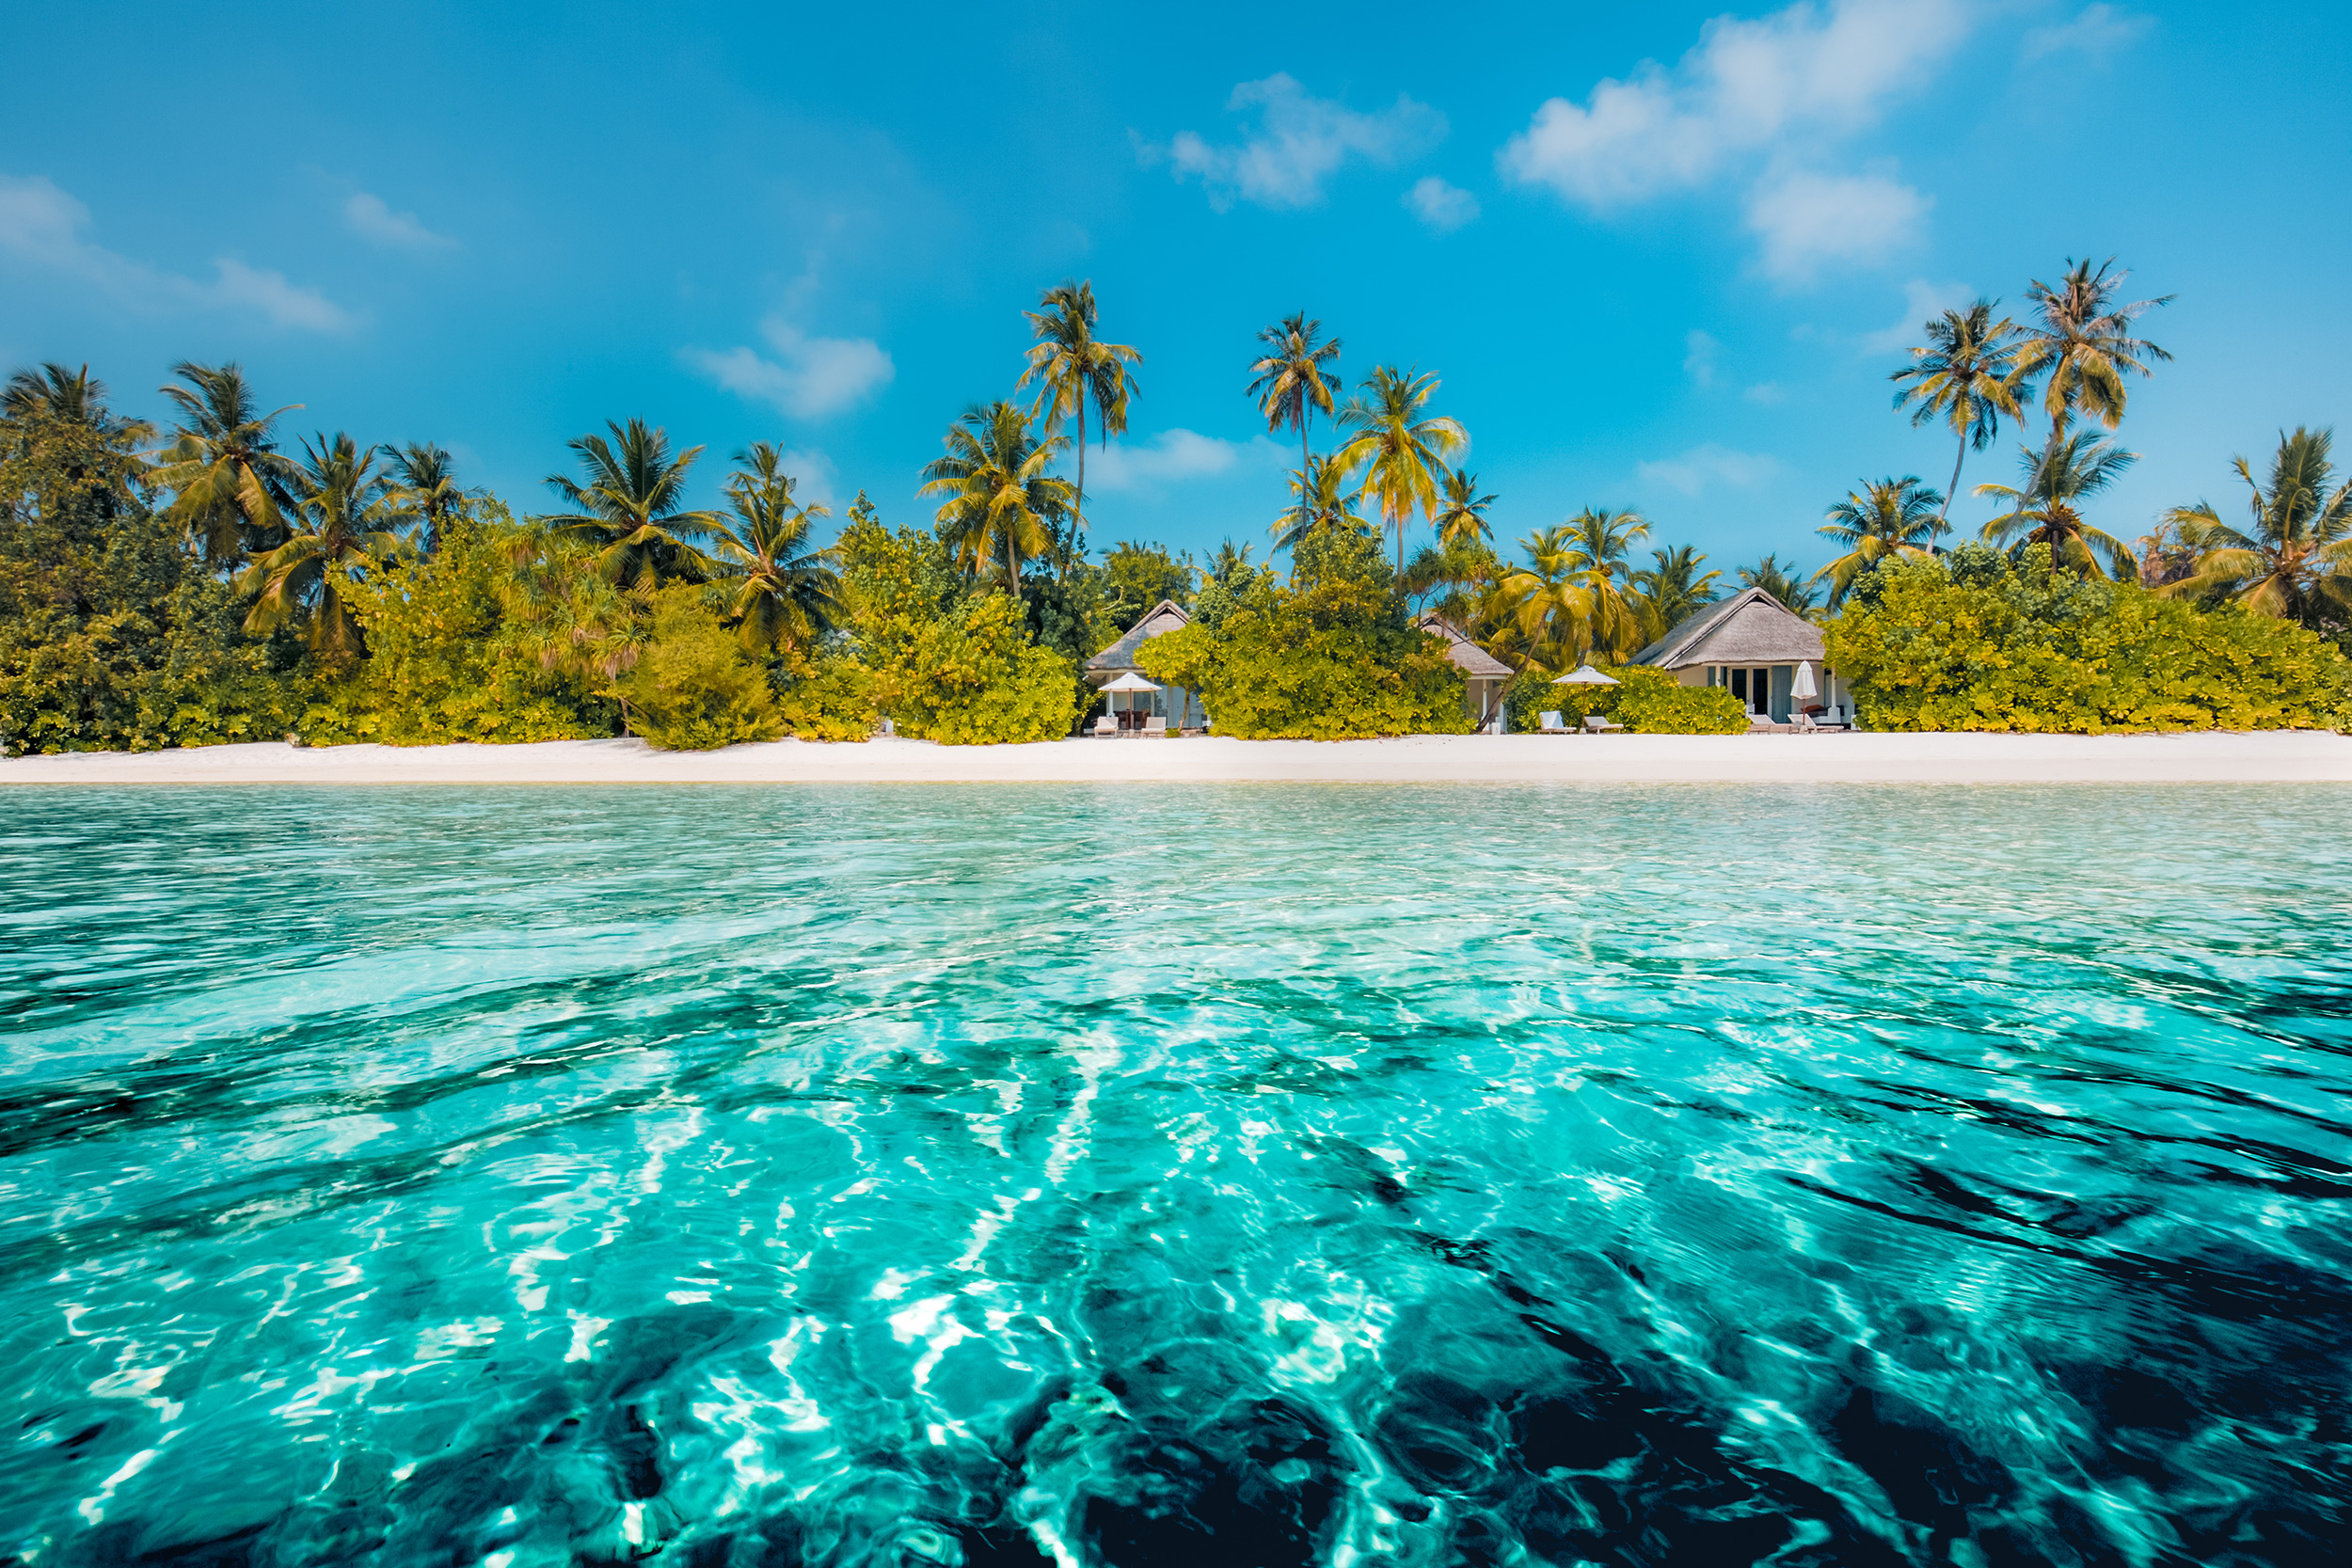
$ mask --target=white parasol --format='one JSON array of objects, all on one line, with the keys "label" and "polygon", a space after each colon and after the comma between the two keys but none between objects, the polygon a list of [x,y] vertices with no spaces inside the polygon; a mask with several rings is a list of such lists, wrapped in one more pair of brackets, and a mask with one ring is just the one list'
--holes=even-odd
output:
[{"label": "white parasol", "polygon": [[1566,674],[1554,679],[1551,683],[1556,685],[1568,684],[1587,686],[1615,686],[1622,683],[1603,673],[1587,662]]}]

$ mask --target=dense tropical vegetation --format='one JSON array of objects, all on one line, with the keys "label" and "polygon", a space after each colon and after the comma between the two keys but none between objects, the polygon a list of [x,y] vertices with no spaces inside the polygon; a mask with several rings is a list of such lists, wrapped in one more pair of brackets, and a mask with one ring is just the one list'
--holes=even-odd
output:
[{"label": "dense tropical vegetation", "polygon": [[[1513,670],[1506,706],[1516,728],[1543,709],[1606,713],[1632,730],[1734,731],[1739,702],[1629,662],[1727,593],[1756,587],[1826,626],[1832,658],[1869,726],[2075,729],[2342,724],[2352,620],[2352,483],[2335,478],[2327,429],[2284,432],[2264,477],[2238,457],[2239,521],[2203,500],[2173,507],[2131,545],[2099,511],[2136,454],[2119,439],[2131,384],[2170,357],[2138,325],[2167,299],[2123,300],[2124,271],[2083,261],[2028,288],[2019,319],[1986,298],[1936,316],[1894,379],[1896,408],[1952,438],[1953,479],[1940,490],[1911,475],[1863,481],[1827,508],[1819,531],[1835,552],[1809,574],[1771,554],[1726,571],[1629,506],[1590,505],[1497,545],[1505,503],[1459,463],[1470,435],[1443,406],[1438,375],[1375,363],[1350,388],[1340,341],[1302,311],[1262,329],[1245,389],[1270,431],[1296,435],[1300,462],[1266,512],[1273,561],[1229,536],[1205,562],[1140,540],[1089,546],[1086,451],[1127,431],[1140,351],[1104,339],[1090,282],[1045,289],[1011,386],[955,419],[919,481],[929,517],[890,527],[862,491],[836,525],[765,440],[735,452],[716,506],[693,505],[707,453],[639,417],[574,438],[547,511],[525,515],[475,487],[434,441],[373,444],[342,431],[294,435],[235,363],[174,365],[164,430],[119,414],[87,366],[22,369],[0,390],[0,740],[8,752],[196,745],[285,736],[314,744],[635,736],[678,748],[776,737],[859,740],[882,729],[954,743],[1068,736],[1101,701],[1080,666],[1163,599],[1186,608],[1192,624],[1146,645],[1146,671],[1200,693],[1222,734],[1315,736],[1461,731],[1476,723],[1431,611]],[[2007,427],[2033,428],[2011,482],[1974,485],[1999,506],[1977,542],[1951,547],[1951,510],[1966,464]],[[1561,688],[1554,677],[1589,661],[1614,673],[1618,687]]]}]

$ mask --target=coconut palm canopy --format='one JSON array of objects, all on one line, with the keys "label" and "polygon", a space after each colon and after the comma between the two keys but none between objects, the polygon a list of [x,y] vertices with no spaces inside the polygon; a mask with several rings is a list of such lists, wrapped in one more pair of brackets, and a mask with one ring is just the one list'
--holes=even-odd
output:
[{"label": "coconut palm canopy", "polygon": [[1444,483],[1453,475],[1447,460],[1468,445],[1468,436],[1456,420],[1429,413],[1427,405],[1440,385],[1436,375],[1376,366],[1343,412],[1340,423],[1351,432],[1339,455],[1344,466],[1360,470],[1363,496],[1374,502],[1397,538],[1397,571],[1404,568],[1403,538],[1406,522],[1416,513],[1434,517],[1440,508]]},{"label": "coconut palm canopy", "polygon": [[265,633],[290,624],[301,626],[308,647],[335,660],[355,658],[364,651],[361,629],[345,600],[344,591],[352,578],[397,555],[401,546],[384,476],[375,468],[376,450],[362,450],[347,433],[304,442],[306,460],[297,471],[293,504],[284,514],[293,531],[280,545],[255,556],[237,580],[240,591],[255,595],[245,625],[249,632]]},{"label": "coconut palm canopy", "polygon": [[176,493],[167,515],[198,541],[211,562],[232,562],[248,550],[272,548],[286,537],[284,513],[294,507],[300,465],[278,450],[274,431],[277,419],[301,405],[294,404],[264,414],[237,363],[208,367],[189,360],[173,367],[180,383],[161,388],[179,419],[150,475],[154,483]]},{"label": "coconut palm canopy", "polygon": [[2078,432],[2041,449],[2020,448],[2022,477],[2019,485],[1980,484],[1976,493],[2008,502],[2010,509],[1986,522],[1982,537],[2017,554],[2037,543],[2050,547],[2055,564],[2090,576],[2105,570],[2118,577],[2136,576],[2137,561],[2130,545],[2085,521],[2082,503],[2106,490],[2139,456],[2089,432]]},{"label": "coconut palm canopy", "polygon": [[699,580],[707,571],[708,560],[702,546],[721,522],[716,512],[684,506],[688,476],[704,448],[698,445],[674,455],[666,433],[639,419],[607,422],[612,440],[591,433],[566,443],[582,463],[584,484],[564,475],[551,475],[545,483],[576,510],[546,519],[553,526],[585,538],[600,547],[596,564],[607,579],[618,587],[673,579]]},{"label": "coconut palm canopy", "polygon": [[1825,523],[1816,531],[1844,547],[1844,552],[1816,574],[1816,580],[1828,585],[1830,608],[1837,608],[1856,579],[1883,561],[1900,556],[1921,556],[1930,553],[1935,537],[1946,529],[1941,519],[1945,497],[1912,475],[1866,483],[1828,509]]},{"label": "coconut palm canopy", "polygon": [[2331,464],[2332,431],[2301,428],[2282,435],[2265,480],[2258,483],[2245,456],[2234,459],[2234,470],[2247,490],[2248,523],[2233,527],[2208,502],[2175,508],[2166,515],[2191,561],[2188,575],[2165,585],[2162,592],[2184,597],[2227,596],[2255,613],[2313,623],[2352,621],[2352,480],[2336,483]]},{"label": "coconut palm canopy", "polygon": [[1001,566],[1009,591],[1020,596],[1022,561],[1041,555],[1052,546],[1055,525],[1075,515],[1075,487],[1050,470],[1069,443],[1067,436],[1035,432],[1028,415],[1008,400],[970,408],[945,435],[946,455],[926,465],[922,494],[945,497],[935,518],[968,573]]}]

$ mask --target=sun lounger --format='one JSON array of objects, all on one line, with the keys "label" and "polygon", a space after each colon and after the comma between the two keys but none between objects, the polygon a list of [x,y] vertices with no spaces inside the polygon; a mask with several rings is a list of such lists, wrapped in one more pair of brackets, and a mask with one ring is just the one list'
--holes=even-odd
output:
[{"label": "sun lounger", "polygon": [[1558,710],[1541,712],[1539,716],[1539,733],[1549,734],[1563,734],[1569,733],[1562,720],[1562,715]]},{"label": "sun lounger", "polygon": [[1168,734],[1168,721],[1165,717],[1155,715],[1148,717],[1144,722],[1143,733],[1146,737],[1158,736],[1165,737]]},{"label": "sun lounger", "polygon": [[1586,733],[1600,733],[1624,730],[1624,726],[1616,723],[1600,715],[1587,715],[1582,721],[1582,727]]},{"label": "sun lounger", "polygon": [[1098,717],[1095,721],[1092,733],[1098,737],[1114,736],[1118,734],[1119,727],[1117,720],[1113,715],[1107,713]]}]

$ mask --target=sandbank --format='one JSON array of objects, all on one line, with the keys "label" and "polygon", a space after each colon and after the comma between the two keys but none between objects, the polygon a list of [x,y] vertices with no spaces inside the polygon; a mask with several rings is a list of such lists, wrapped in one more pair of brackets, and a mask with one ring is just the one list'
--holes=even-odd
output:
[{"label": "sandbank", "polygon": [[1419,736],[1357,741],[1247,741],[1226,737],[1071,739],[1039,744],[954,747],[892,737],[844,745],[788,740],[702,752],[660,752],[634,739],[491,745],[294,747],[283,743],[232,745],[135,753],[78,753],[0,759],[0,784],[499,784],[839,783],[1303,783],[2060,784],[2352,782],[2352,736],[2309,732],[2093,736],[1947,734]]}]

